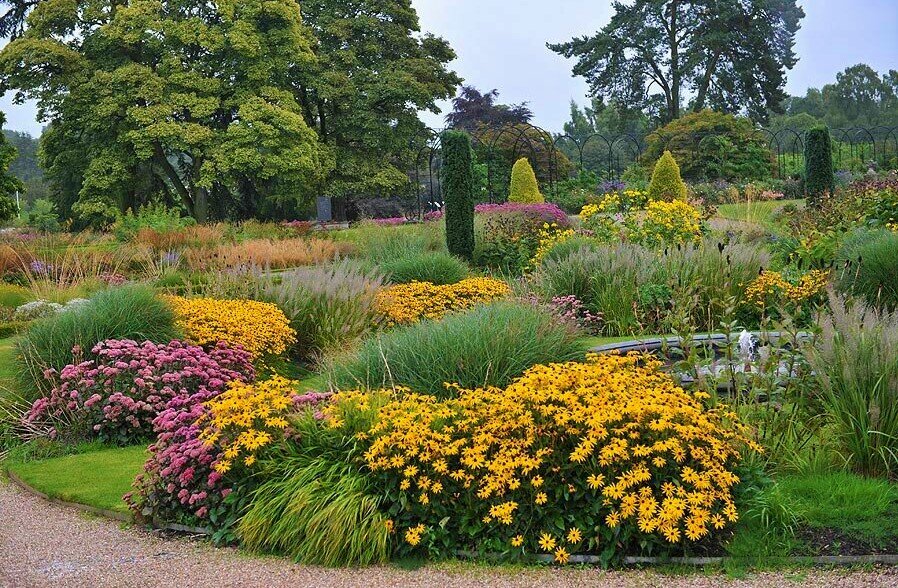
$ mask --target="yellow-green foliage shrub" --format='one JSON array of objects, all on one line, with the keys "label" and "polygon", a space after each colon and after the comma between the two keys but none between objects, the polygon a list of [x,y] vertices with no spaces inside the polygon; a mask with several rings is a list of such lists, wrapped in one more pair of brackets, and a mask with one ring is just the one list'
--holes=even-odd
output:
[{"label": "yellow-green foliage shrub", "polygon": [[670,151],[665,151],[656,163],[648,190],[650,200],[662,200],[667,201],[687,199],[687,190],[685,182],[681,178],[679,167]]},{"label": "yellow-green foliage shrub", "polygon": [[526,158],[519,158],[512,168],[509,199],[510,202],[525,203],[540,203],[544,202],[544,196],[540,193],[537,180],[534,172],[529,162]]}]

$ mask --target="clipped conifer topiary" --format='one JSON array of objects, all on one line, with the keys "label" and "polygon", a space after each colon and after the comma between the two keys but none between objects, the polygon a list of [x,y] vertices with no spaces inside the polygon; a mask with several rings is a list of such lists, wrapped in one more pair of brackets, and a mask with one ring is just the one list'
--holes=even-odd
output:
[{"label": "clipped conifer topiary", "polygon": [[450,253],[466,259],[471,259],[474,248],[474,184],[473,157],[470,138],[466,132],[450,130],[442,133],[443,167],[442,187],[445,204],[446,237],[447,247]]},{"label": "clipped conifer topiary", "polygon": [[544,196],[540,193],[538,183],[534,172],[527,158],[520,158],[515,163],[512,169],[510,185],[509,202],[524,203],[544,203]]},{"label": "clipped conifer topiary", "polygon": [[832,145],[828,127],[822,126],[808,130],[805,142],[805,187],[809,205],[818,205],[824,196],[833,192],[835,187],[835,178],[832,157]]},{"label": "clipped conifer topiary", "polygon": [[670,151],[666,149],[656,163],[648,190],[649,198],[655,200],[671,201],[676,200],[685,200],[687,196],[687,188],[681,177],[679,167]]}]

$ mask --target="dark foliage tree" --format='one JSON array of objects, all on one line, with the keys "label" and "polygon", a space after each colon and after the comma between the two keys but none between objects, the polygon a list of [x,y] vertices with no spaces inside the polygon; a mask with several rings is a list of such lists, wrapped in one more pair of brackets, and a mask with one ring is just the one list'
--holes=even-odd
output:
[{"label": "dark foliage tree", "polygon": [[472,86],[462,86],[457,97],[453,99],[453,110],[444,118],[447,126],[457,129],[473,131],[484,125],[491,126],[499,126],[505,124],[512,124],[527,123],[531,121],[533,114],[526,103],[505,105],[497,102],[498,96],[498,90],[494,89],[486,93],[482,93]]},{"label": "dark foliage tree", "polygon": [[678,118],[689,93],[692,110],[696,112],[708,107],[725,112],[745,112],[759,119],[765,119],[769,109],[778,110],[784,98],[785,73],[798,62],[793,49],[795,36],[804,13],[794,0],[745,0],[741,2],[714,0],[636,0],[632,3],[614,2],[615,13],[608,24],[595,35],[576,38],[568,42],[548,45],[550,49],[568,58],[577,58],[573,73],[587,79],[593,96],[601,96],[644,110],[653,110],[664,123]]},{"label": "dark foliage tree", "polygon": [[805,140],[805,187],[809,204],[818,204],[823,196],[834,192],[835,182],[831,138],[827,127],[817,127],[807,132]]},{"label": "dark foliage tree", "polygon": [[2,10],[2,14],[0,14],[0,37],[14,39],[22,35],[25,29],[25,23],[27,16],[41,0],[4,0],[0,2],[0,10]]},{"label": "dark foliage tree", "polygon": [[471,259],[474,248],[474,185],[473,156],[470,137],[465,131],[447,130],[441,136],[443,160],[443,168],[442,187],[445,204],[445,214],[447,247],[450,253],[466,259]]}]

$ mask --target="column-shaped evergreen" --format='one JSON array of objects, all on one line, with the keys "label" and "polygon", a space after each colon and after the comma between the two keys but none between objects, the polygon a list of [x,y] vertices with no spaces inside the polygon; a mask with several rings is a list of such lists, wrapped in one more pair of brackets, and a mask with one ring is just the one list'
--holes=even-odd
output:
[{"label": "column-shaped evergreen", "polygon": [[808,131],[806,135],[804,155],[805,159],[805,189],[809,204],[818,204],[824,194],[831,194],[835,187],[835,179],[832,156],[832,144],[829,132],[826,127],[816,127]]},{"label": "column-shaped evergreen", "polygon": [[466,132],[450,130],[442,133],[443,170],[441,183],[445,207],[446,239],[449,252],[465,259],[471,259],[474,248],[474,184],[473,157],[470,137]]}]

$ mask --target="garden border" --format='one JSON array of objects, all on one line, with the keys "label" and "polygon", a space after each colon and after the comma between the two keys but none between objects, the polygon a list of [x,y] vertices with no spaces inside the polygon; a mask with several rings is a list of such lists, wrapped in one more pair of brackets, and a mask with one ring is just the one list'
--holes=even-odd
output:
[{"label": "garden border", "polygon": [[[871,555],[821,556],[794,556],[783,558],[769,558],[756,561],[769,563],[798,564],[821,566],[848,566],[869,564],[898,565],[898,554],[869,554]],[[123,522],[135,522],[132,516],[118,512],[50,497],[30,486],[9,469],[5,468],[6,473],[12,483],[18,488],[49,503]],[[721,565],[729,561],[749,561],[750,558],[710,557],[671,557],[625,556],[622,563],[626,566],[674,564],[692,566]],[[154,521],[152,527],[157,530],[181,532],[207,536],[211,534],[208,529],[171,523],[159,525]],[[592,555],[571,555],[568,562],[579,564],[602,564],[601,557]],[[455,554],[461,558],[472,559],[479,557],[498,558],[498,554],[476,554],[464,551],[459,551]],[[552,563],[555,557],[550,554],[540,554],[532,556],[532,560],[544,563]]]}]

